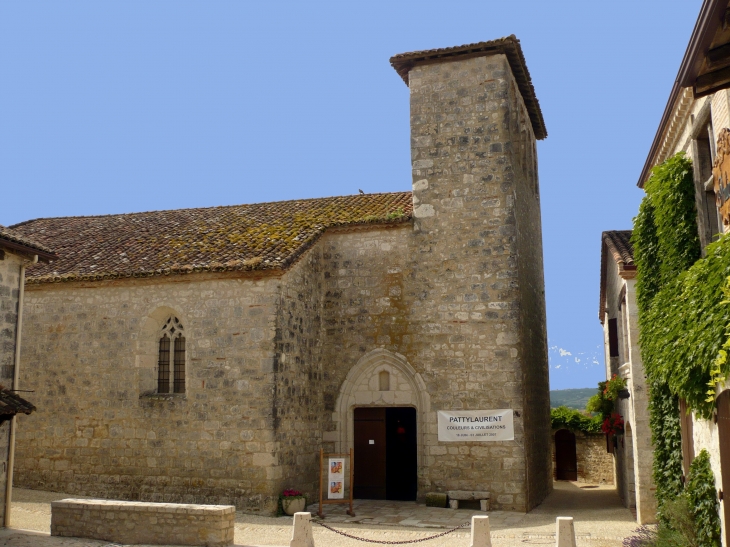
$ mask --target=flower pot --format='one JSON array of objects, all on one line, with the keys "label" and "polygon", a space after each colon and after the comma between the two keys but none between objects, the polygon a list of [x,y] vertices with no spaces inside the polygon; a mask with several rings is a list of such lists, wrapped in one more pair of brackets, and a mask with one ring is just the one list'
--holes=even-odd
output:
[{"label": "flower pot", "polygon": [[303,512],[306,506],[306,498],[302,497],[282,497],[282,508],[284,512],[288,515],[293,515],[297,512]]}]

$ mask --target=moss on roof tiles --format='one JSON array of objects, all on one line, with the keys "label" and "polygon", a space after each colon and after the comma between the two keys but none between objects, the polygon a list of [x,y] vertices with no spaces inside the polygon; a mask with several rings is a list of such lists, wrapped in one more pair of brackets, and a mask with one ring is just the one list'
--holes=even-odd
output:
[{"label": "moss on roof tiles", "polygon": [[38,264],[27,270],[27,283],[39,283],[144,277],[209,271],[283,270],[293,262],[328,228],[339,226],[374,224],[395,224],[409,221],[412,213],[411,192],[396,192],[218,207],[99,216],[35,219],[11,227],[18,233],[54,248],[61,258],[50,264]]}]

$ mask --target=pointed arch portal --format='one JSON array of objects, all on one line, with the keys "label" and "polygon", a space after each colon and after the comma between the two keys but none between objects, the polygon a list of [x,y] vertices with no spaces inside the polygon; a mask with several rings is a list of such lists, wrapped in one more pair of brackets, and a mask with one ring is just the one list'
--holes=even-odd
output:
[{"label": "pointed arch portal", "polygon": [[415,499],[417,494],[417,473],[424,463],[424,435],[435,432],[436,423],[430,417],[430,401],[424,381],[402,355],[383,349],[377,349],[365,354],[350,371],[342,385],[336,404],[334,420],[338,435],[337,452],[347,452],[352,446],[355,450],[355,497],[375,499]]}]

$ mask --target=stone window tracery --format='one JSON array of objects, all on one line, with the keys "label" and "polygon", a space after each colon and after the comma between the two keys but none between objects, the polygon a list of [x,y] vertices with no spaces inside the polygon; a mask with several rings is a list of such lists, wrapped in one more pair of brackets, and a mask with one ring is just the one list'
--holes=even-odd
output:
[{"label": "stone window tracery", "polygon": [[172,388],[172,393],[185,393],[185,344],[184,327],[177,317],[171,315],[161,329],[161,336],[159,340],[158,361],[158,393],[170,393]]}]

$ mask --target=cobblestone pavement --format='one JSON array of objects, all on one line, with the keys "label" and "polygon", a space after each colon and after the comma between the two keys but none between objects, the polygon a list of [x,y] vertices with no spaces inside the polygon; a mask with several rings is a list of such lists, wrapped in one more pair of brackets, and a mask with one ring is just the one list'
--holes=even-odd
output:
[{"label": "cobblestone pavement", "polygon": [[[556,516],[574,516],[578,547],[620,547],[622,539],[630,534],[637,526],[630,511],[623,507],[614,489],[607,487],[586,487],[577,483],[557,482],[554,491],[542,505],[527,514],[498,511],[489,512],[494,547],[511,547],[535,545],[554,545],[555,520]],[[411,502],[379,502],[362,500],[355,503],[355,517],[346,516],[346,506],[328,505],[325,510],[325,523],[353,535],[384,541],[412,540],[434,535],[470,520],[471,515],[484,514],[477,511],[430,508]],[[119,547],[111,542],[53,537],[48,535],[50,528],[50,501],[68,496],[55,493],[14,489],[12,520],[13,529],[0,530],[0,546],[25,547]],[[284,546],[290,543],[292,521],[291,517],[271,518],[237,513],[235,539],[237,546]],[[313,531],[317,547],[363,547],[364,543],[345,538],[314,524]],[[467,527],[444,537],[422,543],[425,547],[469,547],[470,533]],[[312,505],[307,509],[316,514],[317,505]]]}]

